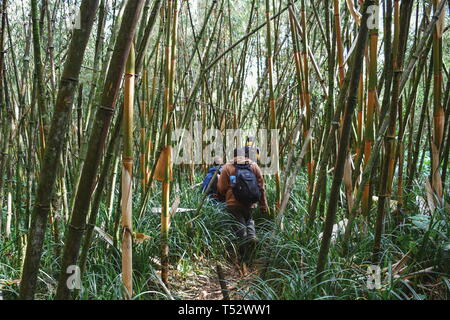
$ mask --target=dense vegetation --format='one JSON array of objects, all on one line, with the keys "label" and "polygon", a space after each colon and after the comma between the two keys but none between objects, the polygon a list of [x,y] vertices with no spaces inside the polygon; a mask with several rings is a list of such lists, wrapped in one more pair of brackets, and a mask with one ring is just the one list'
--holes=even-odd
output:
[{"label": "dense vegetation", "polygon": [[[1,0],[0,8],[0,299],[450,299],[450,173],[450,64],[449,5],[447,0],[252,0],[248,1],[116,0]],[[202,150],[214,140],[204,138],[199,145],[191,145],[187,136],[215,128],[224,136],[229,129],[254,130],[257,144],[263,151],[260,167],[269,169],[265,181],[270,213],[255,212],[258,242],[251,263],[242,263],[238,256],[233,219],[221,204],[201,193],[200,185],[210,164]],[[226,161],[231,160],[228,151],[243,144],[233,138],[220,147]],[[267,128],[271,130],[267,142],[260,134]],[[180,158],[201,160],[178,162]]]}]

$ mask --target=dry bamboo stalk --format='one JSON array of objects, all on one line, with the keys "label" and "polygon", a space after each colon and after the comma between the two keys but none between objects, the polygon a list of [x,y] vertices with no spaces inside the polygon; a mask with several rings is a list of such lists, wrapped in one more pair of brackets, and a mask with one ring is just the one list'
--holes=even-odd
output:
[{"label": "dry bamboo stalk", "polygon": [[[444,110],[442,103],[442,29],[442,23],[444,16],[440,15],[438,22],[434,28],[433,33],[433,45],[432,50],[434,83],[433,88],[433,112],[434,126],[433,137],[431,143],[431,148],[432,168],[431,174],[432,186],[437,198],[437,204],[442,205],[442,195],[443,197],[442,182],[439,168],[440,166],[440,154],[439,154],[444,134],[444,123],[445,119]],[[433,6],[434,12],[436,12],[440,3],[446,0],[433,0]]]},{"label": "dry bamboo stalk", "polygon": [[171,155],[172,151],[171,144],[171,126],[169,114],[173,109],[174,97],[174,78],[176,62],[176,47],[178,8],[177,8],[178,0],[169,0],[167,7],[166,27],[165,60],[165,77],[164,100],[163,129],[167,130],[167,134],[165,138],[165,144],[164,151],[160,158],[162,170],[163,168],[162,191],[161,235],[161,263],[162,267],[161,274],[161,278],[164,284],[168,286],[169,256],[168,236],[170,224],[170,206],[169,202],[170,192],[170,185],[172,178],[172,166]]},{"label": "dry bamboo stalk", "polygon": [[[369,59],[368,63],[369,69],[369,75],[367,103],[365,129],[364,136],[365,134],[364,149],[364,166],[366,166],[371,155],[371,152],[374,139],[374,118],[377,83],[377,54],[378,32],[378,28],[371,28],[369,36]],[[363,216],[367,216],[370,210],[369,205],[370,183],[367,179],[367,182],[362,186],[363,190],[362,203],[361,208]],[[378,1],[375,1],[375,5],[378,5]]]},{"label": "dry bamboo stalk", "polygon": [[344,65],[343,48],[341,35],[340,16],[339,0],[333,0],[334,18],[335,22],[334,26],[336,37],[337,48],[337,52],[339,71],[339,86],[342,87],[344,82]]},{"label": "dry bamboo stalk", "polygon": [[133,188],[132,184],[133,170],[133,116],[135,73],[135,60],[134,45],[130,50],[125,72],[125,85],[123,121],[123,129],[124,135],[122,165],[122,197],[121,201],[122,221],[122,279],[125,289],[124,298],[129,300],[133,296],[132,275],[132,204]]},{"label": "dry bamboo stalk", "polygon": [[355,9],[354,2],[353,0],[346,0],[346,4],[349,11],[351,15],[355,21],[357,25],[360,25],[361,21],[361,14]]}]

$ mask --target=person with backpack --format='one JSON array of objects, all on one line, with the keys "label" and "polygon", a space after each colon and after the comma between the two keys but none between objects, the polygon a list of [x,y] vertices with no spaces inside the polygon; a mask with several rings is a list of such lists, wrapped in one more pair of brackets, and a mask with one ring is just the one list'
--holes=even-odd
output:
[{"label": "person with backpack", "polygon": [[214,166],[209,169],[202,183],[202,192],[204,193],[206,192],[210,198],[214,199],[221,202],[225,199],[217,193],[217,184],[221,171],[223,162],[221,157],[215,157],[214,160]]},{"label": "person with backpack", "polygon": [[259,162],[260,158],[260,148],[256,146],[255,137],[251,136],[248,136],[246,140],[246,151],[248,147],[248,152],[249,154],[248,158],[253,159],[257,159]]},{"label": "person with backpack", "polygon": [[253,211],[259,202],[261,213],[268,213],[268,207],[263,177],[261,170],[257,164],[249,158],[250,149],[248,146],[243,149],[235,149],[233,160],[225,164],[222,168],[220,176],[218,180],[217,187],[217,192],[225,197],[227,211],[237,220],[237,226],[236,235],[241,243],[239,250],[242,257],[246,256],[248,245],[253,246],[257,242],[255,224],[253,217]]}]

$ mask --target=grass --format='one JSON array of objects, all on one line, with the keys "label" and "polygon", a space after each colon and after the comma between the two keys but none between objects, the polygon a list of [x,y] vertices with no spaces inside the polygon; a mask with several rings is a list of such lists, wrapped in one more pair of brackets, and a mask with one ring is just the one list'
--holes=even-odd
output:
[{"label": "grass", "polygon": [[[135,211],[134,231],[151,236],[148,240],[134,245],[133,251],[134,283],[135,299],[178,299],[198,297],[204,286],[217,286],[215,268],[216,262],[227,267],[227,277],[236,297],[247,299],[449,299],[449,252],[448,248],[450,229],[448,218],[444,212],[437,210],[431,216],[423,212],[417,212],[414,200],[405,212],[405,218],[398,223],[388,215],[385,233],[382,240],[382,289],[370,291],[367,286],[367,268],[371,263],[375,211],[371,216],[367,234],[354,236],[348,255],[343,257],[339,238],[330,248],[329,261],[321,282],[317,284],[315,271],[320,243],[318,235],[322,230],[322,222],[317,223],[307,236],[305,220],[307,214],[306,177],[300,174],[284,217],[281,222],[268,217],[256,216],[258,243],[253,267],[249,275],[239,275],[232,261],[235,240],[231,231],[234,221],[224,212],[224,208],[210,200],[206,201],[199,215],[195,212],[177,213],[172,219],[170,233],[170,295],[158,281],[160,244],[159,239],[160,221],[159,214],[148,213],[139,219]],[[122,293],[120,252],[96,234],[90,249],[86,272],[82,279],[82,288],[79,293],[79,299],[121,299]],[[52,299],[55,293],[61,260],[54,255],[56,243],[48,229],[41,265],[36,299]],[[15,231],[13,237],[0,243],[0,280],[20,280],[21,258],[16,248]],[[180,208],[197,208],[202,193],[183,183],[178,193],[181,199]],[[16,299],[18,294],[18,283],[1,281],[3,299]],[[401,272],[389,272],[409,251],[409,256]],[[269,202],[274,200],[274,183],[268,178],[267,185]],[[147,207],[158,207],[160,195],[155,191]],[[102,206],[99,216],[98,225],[106,220],[106,211]],[[426,198],[423,191],[416,186],[412,193]],[[340,208],[338,219],[343,219],[346,213]],[[141,199],[137,197],[135,204],[136,212]]]}]

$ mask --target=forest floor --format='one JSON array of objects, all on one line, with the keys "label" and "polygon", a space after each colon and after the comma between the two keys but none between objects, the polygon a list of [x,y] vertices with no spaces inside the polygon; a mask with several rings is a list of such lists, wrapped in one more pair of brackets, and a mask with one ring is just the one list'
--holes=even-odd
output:
[{"label": "forest floor", "polygon": [[[260,274],[261,268],[256,262],[253,265],[241,264],[235,259],[230,258],[225,261],[217,261],[203,257],[194,259],[197,261],[188,273],[180,270],[172,268],[169,276],[171,285],[170,290],[171,294],[185,300],[224,300],[224,294],[221,287],[220,280],[224,283],[230,299],[245,299],[245,291],[250,290],[252,281]],[[219,276],[218,266],[220,266],[221,273]],[[158,270],[157,275],[161,274]]]},{"label": "forest floor", "polygon": [[[223,296],[219,281],[218,275],[216,271],[216,266],[214,262],[208,261],[203,264],[198,266],[198,269],[189,274],[187,278],[183,277],[176,273],[172,273],[173,293],[187,300],[222,300]],[[227,265],[222,265],[224,276],[231,298],[238,298],[239,294],[235,291],[239,282],[240,285],[255,273],[251,272],[244,273],[231,263]]]},{"label": "forest floor", "polygon": [[[397,222],[392,215],[387,216],[386,230],[383,239],[383,259],[379,266],[382,273],[382,289],[370,291],[367,286],[367,269],[371,262],[373,243],[373,218],[364,237],[355,231],[348,256],[341,255],[341,240],[334,241],[330,248],[329,264],[320,285],[315,284],[315,273],[322,229],[320,225],[308,231],[304,222],[307,214],[304,184],[302,179],[296,186],[282,225],[273,220],[255,216],[257,234],[259,241],[255,252],[254,265],[244,269],[237,261],[234,251],[233,221],[220,206],[207,200],[199,215],[195,210],[174,215],[169,239],[170,243],[169,288],[162,285],[160,275],[160,214],[149,212],[141,218],[135,215],[135,230],[147,235],[147,239],[133,245],[133,264],[136,299],[142,300],[165,299],[206,300],[223,300],[223,295],[217,270],[220,264],[230,298],[247,300],[360,299],[404,300],[415,299],[450,299],[449,244],[450,224],[445,212],[437,210],[431,216],[427,211],[424,200],[410,199],[411,207],[401,222]],[[121,299],[122,293],[120,247],[110,245],[112,237],[120,235],[110,231],[108,237],[96,233],[91,246],[86,273],[83,278],[83,288],[78,298],[82,300],[100,299],[105,300]],[[17,299],[24,246],[17,246],[18,236],[14,236],[0,243],[0,290],[5,300]],[[47,232],[36,299],[53,299],[60,270],[59,258],[55,259],[55,249],[63,247],[61,237],[56,243],[53,230]],[[180,188],[181,206],[185,208],[197,208],[201,198],[201,193],[193,193],[190,188]],[[103,208],[98,219],[99,226],[108,219],[108,212]],[[270,180],[267,185],[269,199],[273,202],[274,184]],[[155,193],[148,206],[157,207],[159,194]],[[345,216],[345,210],[340,210],[336,221],[341,221]],[[423,189],[414,192],[424,198]],[[20,230],[19,236],[23,236],[24,231]]]}]

